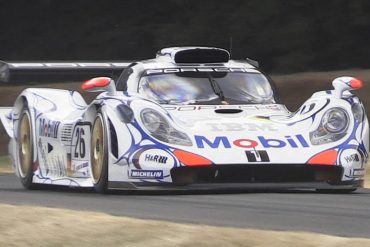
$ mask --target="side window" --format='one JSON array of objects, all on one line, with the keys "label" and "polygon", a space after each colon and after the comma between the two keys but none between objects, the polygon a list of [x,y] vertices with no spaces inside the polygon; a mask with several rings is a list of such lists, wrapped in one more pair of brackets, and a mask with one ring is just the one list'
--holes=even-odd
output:
[{"label": "side window", "polygon": [[126,91],[127,89],[127,81],[129,77],[133,72],[133,69],[131,67],[127,67],[122,73],[119,78],[117,82],[117,90],[122,91]]}]

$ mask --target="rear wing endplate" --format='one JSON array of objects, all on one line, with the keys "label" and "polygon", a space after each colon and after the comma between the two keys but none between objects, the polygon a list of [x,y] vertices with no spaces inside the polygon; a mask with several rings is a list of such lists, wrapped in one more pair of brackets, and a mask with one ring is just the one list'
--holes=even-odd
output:
[{"label": "rear wing endplate", "polygon": [[80,81],[87,80],[93,77],[104,76],[110,77],[116,79],[120,74],[131,62],[127,61],[121,62],[6,62],[0,61],[0,82],[9,83],[39,82],[72,81]]}]

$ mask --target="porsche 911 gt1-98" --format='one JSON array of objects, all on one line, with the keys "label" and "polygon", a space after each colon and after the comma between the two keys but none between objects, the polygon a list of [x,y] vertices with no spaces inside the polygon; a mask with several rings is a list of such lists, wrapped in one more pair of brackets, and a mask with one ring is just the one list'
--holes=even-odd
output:
[{"label": "porsche 911 gt1-98", "polygon": [[369,157],[369,125],[362,102],[350,91],[362,88],[363,82],[353,77],[338,77],[333,82],[334,90],[316,92],[293,114],[279,101],[273,82],[258,68],[257,63],[251,60],[239,61],[231,60],[228,51],[219,48],[197,47],[162,48],[154,59],[125,64],[111,63],[102,64],[86,63],[3,63],[3,77],[11,75],[12,70],[31,72],[37,70],[46,71],[62,69],[66,71],[78,71],[96,67],[123,70],[116,81],[108,77],[97,77],[82,83],[82,90],[101,93],[88,105],[77,91],[43,88],[30,88],[23,91],[16,100],[14,106],[1,108],[1,120],[10,138],[9,150],[16,172],[25,188],[33,188],[39,184],[47,184],[82,187],[94,187],[99,193],[112,189],[206,189],[255,187],[260,188],[305,188],[349,192],[363,186],[366,163]]}]

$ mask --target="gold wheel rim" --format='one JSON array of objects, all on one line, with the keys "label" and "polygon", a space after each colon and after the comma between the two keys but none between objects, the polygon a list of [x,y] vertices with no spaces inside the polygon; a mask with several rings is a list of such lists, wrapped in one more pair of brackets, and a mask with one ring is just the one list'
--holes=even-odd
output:
[{"label": "gold wheel rim", "polygon": [[103,167],[104,159],[104,132],[102,120],[101,116],[98,116],[95,121],[92,134],[91,146],[92,158],[91,160],[92,164],[92,173],[93,179],[95,184],[98,183],[101,177]]},{"label": "gold wheel rim", "polygon": [[20,174],[23,178],[26,177],[29,172],[31,168],[32,160],[32,143],[31,136],[30,119],[29,115],[26,111],[21,118],[20,127],[19,137],[20,139],[19,151],[20,165]]}]

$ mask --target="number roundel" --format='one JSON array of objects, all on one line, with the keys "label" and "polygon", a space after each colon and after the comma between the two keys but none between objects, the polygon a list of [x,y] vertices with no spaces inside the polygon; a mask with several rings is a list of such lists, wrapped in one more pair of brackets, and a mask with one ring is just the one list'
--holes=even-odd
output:
[{"label": "number roundel", "polygon": [[75,132],[76,143],[74,151],[74,158],[81,158],[81,159],[85,158],[86,154],[86,150],[85,133],[84,128],[78,126]]},{"label": "number roundel", "polygon": [[87,148],[86,145],[88,145],[90,141],[89,137],[90,129],[90,125],[77,125],[74,131],[73,136],[72,156],[74,160],[85,160],[89,157],[89,153]]}]

